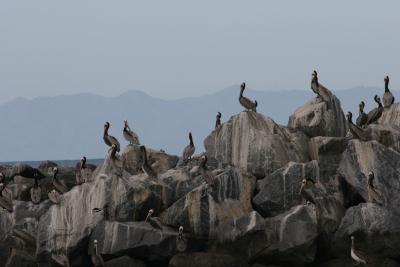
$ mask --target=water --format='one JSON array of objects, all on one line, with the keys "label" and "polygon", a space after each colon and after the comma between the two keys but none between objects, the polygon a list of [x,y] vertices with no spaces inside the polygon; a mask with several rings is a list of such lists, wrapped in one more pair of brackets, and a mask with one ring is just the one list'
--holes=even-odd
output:
[{"label": "water", "polygon": [[[11,161],[9,162],[0,162],[0,165],[13,165],[19,163],[27,164],[33,167],[38,167],[43,161]],[[56,163],[57,165],[67,167],[75,167],[76,165],[76,163],[80,162],[80,159],[75,159],[77,160],[51,160],[51,161]],[[97,166],[101,164],[102,163],[104,159],[88,159],[87,162],[89,164],[93,164]]]}]

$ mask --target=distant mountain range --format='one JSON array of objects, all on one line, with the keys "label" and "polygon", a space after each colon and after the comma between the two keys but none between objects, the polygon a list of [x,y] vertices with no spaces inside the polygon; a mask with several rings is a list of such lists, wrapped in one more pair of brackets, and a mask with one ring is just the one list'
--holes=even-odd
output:
[{"label": "distant mountain range", "polygon": [[[53,97],[40,97],[30,100],[19,98],[0,106],[0,161],[40,160],[51,159],[76,159],[84,155],[90,158],[102,158],[108,150],[102,139],[104,121],[109,121],[111,125],[109,133],[118,138],[123,148],[128,143],[122,138],[123,120],[127,118],[132,129],[139,134],[142,144],[157,149],[163,149],[172,154],[180,155],[183,148],[188,142],[188,131],[193,133],[194,141],[199,151],[203,150],[203,140],[214,128],[216,111],[222,112],[222,121],[228,120],[231,115],[241,112],[243,109],[238,102],[239,86],[232,86],[216,93],[199,97],[184,98],[176,100],[165,100],[153,97],[139,91],[129,91],[117,97],[105,97],[91,94],[64,95]],[[276,91],[256,91],[246,90],[245,95],[258,101],[258,111],[272,118],[278,123],[286,125],[289,117],[296,109],[315,96],[310,90]],[[375,106],[373,99],[374,94],[382,95],[382,89],[368,87],[359,87],[347,90],[334,91],[341,101],[344,112],[350,110],[356,115],[358,112],[358,103],[363,99],[367,105],[367,111]],[[395,91],[394,96],[399,94]]]}]

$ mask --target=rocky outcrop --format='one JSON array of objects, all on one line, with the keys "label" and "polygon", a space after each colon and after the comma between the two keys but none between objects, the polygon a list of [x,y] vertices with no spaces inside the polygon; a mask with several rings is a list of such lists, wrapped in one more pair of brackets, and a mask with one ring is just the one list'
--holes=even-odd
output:
[{"label": "rocky outcrop", "polygon": [[216,159],[222,166],[231,165],[245,170],[260,178],[272,173],[276,170],[282,167],[291,161],[298,162],[304,162],[308,161],[308,157],[307,148],[308,140],[305,135],[299,132],[289,130],[277,124],[271,119],[258,113],[252,112],[243,112],[232,117],[220,127],[214,131],[205,139],[204,144],[207,155]]},{"label": "rocky outcrop", "polygon": [[131,258],[127,256],[123,256],[118,258],[105,262],[105,267],[146,267],[145,263],[144,263],[141,261],[134,259]]},{"label": "rocky outcrop", "polygon": [[332,92],[322,85],[320,83],[320,88],[323,92],[323,98],[315,98],[298,109],[289,118],[288,127],[298,129],[302,131],[311,137],[319,136],[338,137],[344,137],[347,132],[347,123],[339,100]]},{"label": "rocky outcrop", "polygon": [[229,168],[223,173],[215,177],[214,186],[208,186],[204,183],[200,186],[192,190],[161,214],[160,218],[162,223],[172,226],[176,228],[183,226],[186,231],[199,236],[211,237],[215,236],[218,225],[233,218],[238,218],[252,211],[251,199],[255,186],[255,177],[247,174],[235,168]]},{"label": "rocky outcrop", "polygon": [[393,103],[389,108],[385,108],[382,114],[382,115],[378,121],[378,123],[384,125],[388,125],[400,127],[400,103]]},{"label": "rocky outcrop", "polygon": [[212,253],[196,252],[198,253],[183,254],[179,254],[174,256],[169,263],[168,267],[185,267],[189,266],[204,267],[249,267],[246,261],[242,259],[228,254]]}]

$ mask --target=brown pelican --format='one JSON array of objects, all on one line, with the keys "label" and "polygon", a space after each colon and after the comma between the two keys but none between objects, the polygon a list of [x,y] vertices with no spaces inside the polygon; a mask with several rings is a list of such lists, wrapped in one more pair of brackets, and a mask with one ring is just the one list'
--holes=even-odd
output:
[{"label": "brown pelican", "polygon": [[360,251],[356,250],[355,247],[354,243],[355,237],[353,236],[351,236],[351,258],[355,261],[355,265],[363,264],[366,265],[368,263],[365,258]]},{"label": "brown pelican", "polygon": [[375,189],[373,184],[374,180],[374,174],[372,171],[368,173],[368,185],[371,189]]},{"label": "brown pelican", "polygon": [[382,98],[383,102],[383,104],[384,108],[388,108],[393,104],[395,99],[393,95],[389,89],[388,84],[389,86],[389,76],[387,76],[384,78],[385,86],[385,91]]},{"label": "brown pelican", "polygon": [[54,167],[53,170],[54,174],[53,175],[52,183],[55,189],[59,192],[63,194],[64,193],[68,192],[68,188],[62,181],[58,180],[57,176],[59,171],[57,167]]},{"label": "brown pelican", "polygon": [[79,185],[86,182],[88,180],[92,173],[96,168],[96,166],[92,164],[87,164],[87,159],[84,155],[76,166],[76,183]]},{"label": "brown pelican", "polygon": [[145,146],[140,146],[140,148],[142,152],[143,161],[142,165],[142,169],[143,171],[148,177],[153,178],[157,178],[157,174],[150,165],[147,158],[147,152]]},{"label": "brown pelican", "polygon": [[150,224],[153,227],[157,229],[162,230],[162,227],[160,223],[156,220],[152,218],[153,213],[154,215],[154,210],[152,209],[150,209],[145,219],[145,222]]},{"label": "brown pelican", "polygon": [[381,103],[381,101],[377,94],[374,98],[375,102],[379,105],[368,113],[368,119],[366,124],[368,125],[378,121],[378,120],[381,116],[383,112],[383,108],[384,109]]},{"label": "brown pelican", "polygon": [[138,145],[140,144],[139,140],[138,135],[131,130],[128,124],[127,120],[125,120],[124,123],[123,135],[126,140],[132,145]]},{"label": "brown pelican", "polygon": [[319,92],[319,88],[318,75],[316,70],[314,70],[312,74],[311,84],[311,88],[313,92],[317,95],[317,97],[322,99],[322,98]]},{"label": "brown pelican", "polygon": [[190,141],[189,145],[184,148],[183,154],[182,158],[185,163],[189,161],[193,155],[195,151],[195,147],[192,136],[191,132],[189,132],[189,139]]},{"label": "brown pelican", "polygon": [[108,130],[110,126],[109,122],[107,122],[104,124],[104,128],[103,139],[106,145],[110,146],[110,147],[114,144],[118,145],[117,146],[117,150],[119,153],[120,149],[120,145],[118,141],[115,137],[111,136],[108,134]]},{"label": "brown pelican", "polygon": [[176,248],[179,253],[182,253],[186,251],[187,247],[187,240],[184,238],[183,233],[183,226],[180,226],[178,236],[176,242]]},{"label": "brown pelican", "polygon": [[207,166],[206,167],[207,161],[208,159],[206,155],[203,155],[201,159],[200,166],[199,164],[199,169],[203,179],[204,179],[207,184],[208,185],[212,185],[214,181],[214,177],[213,177],[212,173],[209,172]]},{"label": "brown pelican", "polygon": [[9,212],[13,212],[13,206],[12,199],[4,195],[3,193],[6,187],[7,186],[3,183],[0,183],[0,207],[8,211]]},{"label": "brown pelican", "polygon": [[368,119],[368,115],[364,112],[365,105],[364,101],[361,101],[359,105],[359,115],[356,120],[356,125],[359,127],[363,127],[366,123]]},{"label": "brown pelican", "polygon": [[315,202],[313,196],[308,192],[306,186],[307,188],[307,182],[309,181],[313,181],[310,179],[303,179],[302,182],[300,189],[300,192],[299,192],[302,198],[308,202],[315,204]]},{"label": "brown pelican", "polygon": [[38,179],[39,178],[35,177],[35,181],[33,186],[30,190],[31,199],[32,203],[37,204],[39,204],[41,200],[42,192],[42,190],[38,183]]},{"label": "brown pelican", "polygon": [[98,241],[96,240],[94,240],[94,252],[91,256],[91,259],[94,266],[99,266],[103,267],[104,266],[104,262],[103,258],[98,252]]},{"label": "brown pelican", "polygon": [[349,125],[349,129],[353,137],[353,138],[363,140],[365,141],[366,139],[365,132],[359,127],[352,122],[352,113],[350,112],[349,111],[346,115],[347,120]]},{"label": "brown pelican", "polygon": [[53,189],[48,192],[48,197],[52,203],[53,202],[55,204],[59,204],[61,201],[61,195],[57,190]]},{"label": "brown pelican", "polygon": [[116,155],[117,149],[117,145],[115,144],[114,143],[111,147],[111,156],[110,154],[111,159],[115,160],[116,158],[117,160]]},{"label": "brown pelican", "polygon": [[70,265],[68,257],[64,254],[52,254],[51,258],[58,264],[65,267],[70,267]]},{"label": "brown pelican", "polygon": [[239,98],[239,101],[242,106],[247,110],[250,110],[256,112],[257,105],[258,105],[257,101],[252,101],[248,98],[243,96],[243,93],[245,89],[246,84],[243,82],[240,87],[241,87]]},{"label": "brown pelican", "polygon": [[215,129],[217,129],[220,125],[221,127],[221,117],[222,115],[219,111],[216,116],[216,118]]}]

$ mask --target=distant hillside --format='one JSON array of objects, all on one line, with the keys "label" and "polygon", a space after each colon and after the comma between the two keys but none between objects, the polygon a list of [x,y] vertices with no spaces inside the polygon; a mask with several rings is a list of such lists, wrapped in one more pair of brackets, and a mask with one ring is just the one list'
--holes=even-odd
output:
[{"label": "distant hillside", "polygon": [[[118,138],[124,147],[126,143],[122,136],[123,120],[127,119],[132,127],[139,135],[142,143],[151,147],[163,149],[170,153],[180,155],[183,148],[188,143],[187,136],[188,132],[192,131],[195,143],[200,151],[203,147],[203,139],[212,131],[215,121],[215,115],[217,111],[223,112],[222,120],[226,121],[230,116],[243,110],[238,102],[239,86],[232,86],[215,94],[175,100],[164,100],[150,96],[140,91],[129,91],[117,97],[104,97],[91,94],[65,95],[54,97],[40,97],[30,100],[19,98],[0,106],[0,132],[1,140],[0,161],[59,159],[76,159],[84,155],[90,158],[96,158],[103,157],[107,149],[102,140],[103,123],[108,120],[111,124],[110,134]],[[273,118],[276,122],[286,125],[290,114],[307,101],[314,97],[312,90],[302,91],[298,90],[288,91],[256,91],[251,90],[244,92],[247,96],[257,99],[259,106],[258,111]],[[367,104],[367,111],[374,106],[373,97],[375,93],[382,94],[382,90],[375,88],[355,88],[335,92],[341,101],[344,111],[351,110],[356,114],[359,101],[363,99]]]}]

